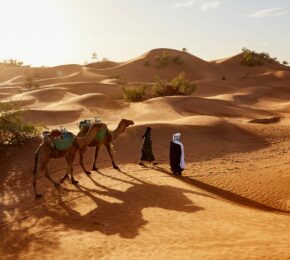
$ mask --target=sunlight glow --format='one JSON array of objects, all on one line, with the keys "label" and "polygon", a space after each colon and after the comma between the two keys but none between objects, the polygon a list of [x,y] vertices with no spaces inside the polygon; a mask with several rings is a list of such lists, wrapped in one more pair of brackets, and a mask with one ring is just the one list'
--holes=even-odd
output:
[{"label": "sunlight glow", "polygon": [[[70,48],[72,39],[72,35],[70,29],[72,25],[68,23],[68,16],[60,2],[55,0],[45,1],[28,0],[24,1],[15,1],[1,1],[0,32],[1,32],[0,51],[0,59],[7,59],[11,58],[20,60],[35,65],[47,65],[55,63],[58,59],[58,56],[68,55],[73,52]],[[47,64],[43,64],[44,60]]]},{"label": "sunlight glow", "polygon": [[[289,46],[290,42],[289,34],[285,33],[285,24],[289,24],[290,8],[281,0],[276,0],[275,8],[266,1],[236,0],[238,1],[208,0],[150,0],[144,1],[126,0],[0,0],[0,61],[12,58],[34,66],[50,66],[64,64],[92,62],[91,56],[93,52],[97,53],[99,59],[106,58],[116,61],[124,61],[135,58],[152,49],[163,48],[181,49],[185,47],[194,55],[206,60],[218,59],[238,54],[243,47],[250,47],[254,44],[257,52],[267,52],[281,60],[290,60]],[[266,42],[268,46],[262,46]]]}]

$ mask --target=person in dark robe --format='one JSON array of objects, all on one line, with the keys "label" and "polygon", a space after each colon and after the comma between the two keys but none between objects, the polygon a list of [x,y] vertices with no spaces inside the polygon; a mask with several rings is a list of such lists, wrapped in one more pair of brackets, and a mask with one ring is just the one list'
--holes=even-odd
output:
[{"label": "person in dark robe", "polygon": [[149,127],[147,127],[145,132],[142,137],[143,139],[143,143],[141,153],[142,153],[140,162],[139,164],[143,166],[145,166],[144,162],[146,161],[154,164],[155,165],[158,163],[154,162],[155,160],[155,158],[152,151],[152,145],[151,132],[151,128]]},{"label": "person in dark robe", "polygon": [[182,143],[180,142],[180,138],[181,134],[179,133],[175,133],[173,136],[173,138],[170,144],[170,164],[172,173],[178,175],[182,175],[182,171],[183,171],[185,167],[184,152],[184,147]]}]

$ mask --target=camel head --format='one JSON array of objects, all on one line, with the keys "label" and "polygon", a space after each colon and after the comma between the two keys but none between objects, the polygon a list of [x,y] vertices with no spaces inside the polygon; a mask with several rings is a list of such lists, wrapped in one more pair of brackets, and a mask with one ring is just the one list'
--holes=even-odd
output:
[{"label": "camel head", "polygon": [[121,119],[120,123],[118,124],[121,125],[126,128],[130,126],[130,125],[134,125],[134,121],[125,119]]},{"label": "camel head", "polygon": [[117,128],[113,131],[111,131],[112,139],[115,140],[116,140],[116,138],[126,130],[126,128],[130,126],[130,125],[134,125],[134,122],[132,120],[122,119],[121,120],[119,123]]}]

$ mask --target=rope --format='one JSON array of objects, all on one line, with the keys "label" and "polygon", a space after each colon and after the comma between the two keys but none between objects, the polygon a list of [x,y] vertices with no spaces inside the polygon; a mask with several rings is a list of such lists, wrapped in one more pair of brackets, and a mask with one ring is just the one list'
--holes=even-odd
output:
[{"label": "rope", "polygon": [[139,144],[140,148],[142,148],[142,145],[134,130],[132,127],[132,131]]}]

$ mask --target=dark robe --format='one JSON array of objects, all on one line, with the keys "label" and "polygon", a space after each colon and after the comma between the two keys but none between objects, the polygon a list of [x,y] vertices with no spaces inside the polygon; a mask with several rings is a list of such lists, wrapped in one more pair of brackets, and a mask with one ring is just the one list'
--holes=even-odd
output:
[{"label": "dark robe", "polygon": [[152,150],[152,144],[151,135],[149,131],[146,131],[142,138],[144,138],[143,144],[142,147],[142,152],[141,161],[146,161],[151,162],[155,160]]},{"label": "dark robe", "polygon": [[170,161],[171,171],[175,174],[182,174],[180,173],[184,170],[180,167],[181,157],[181,147],[180,145],[175,143],[172,141],[171,140],[170,147]]}]

